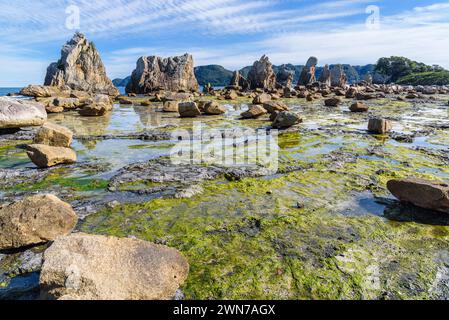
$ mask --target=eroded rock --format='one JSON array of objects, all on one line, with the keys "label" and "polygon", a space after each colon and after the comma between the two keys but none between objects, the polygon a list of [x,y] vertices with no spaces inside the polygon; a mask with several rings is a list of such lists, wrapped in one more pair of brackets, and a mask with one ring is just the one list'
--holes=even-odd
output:
[{"label": "eroded rock", "polygon": [[27,147],[27,154],[33,163],[40,168],[46,168],[61,164],[70,164],[76,162],[77,158],[75,151],[69,148],[60,147],[56,147],[40,144],[32,144]]}]

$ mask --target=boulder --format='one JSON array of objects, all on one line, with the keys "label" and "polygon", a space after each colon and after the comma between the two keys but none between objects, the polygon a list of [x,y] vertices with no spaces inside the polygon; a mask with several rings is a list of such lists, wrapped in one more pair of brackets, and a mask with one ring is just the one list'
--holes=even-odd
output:
[{"label": "boulder", "polygon": [[80,100],[76,98],[68,98],[62,97],[58,97],[53,100],[53,105],[56,107],[61,107],[64,109],[69,110],[78,108],[81,104]]},{"label": "boulder", "polygon": [[226,100],[236,100],[238,97],[237,93],[233,90],[228,90],[230,91],[226,92],[225,97]]},{"label": "boulder", "polygon": [[301,117],[297,114],[292,112],[285,111],[281,111],[277,116],[274,121],[272,125],[274,128],[281,129],[289,128],[290,127],[298,124],[302,122],[302,121]]},{"label": "boulder", "polygon": [[355,98],[358,100],[369,100],[374,99],[377,97],[373,94],[361,92],[357,92],[359,93],[356,93]]},{"label": "boulder", "polygon": [[24,247],[45,243],[53,240],[60,236],[66,235],[70,233],[76,225],[78,218],[76,214],[70,205],[62,201],[53,195],[34,195],[2,207],[0,207],[0,250],[18,249]]},{"label": "boulder", "polygon": [[262,94],[258,94],[253,100],[253,104],[263,104],[267,102],[271,101],[272,98],[271,95],[270,95],[266,93],[260,93]]},{"label": "boulder", "polygon": [[30,85],[21,90],[20,93],[21,95],[26,96],[38,98],[45,98],[58,96],[63,97],[69,97],[71,92],[70,88],[66,87],[62,88],[52,86]]},{"label": "boulder", "polygon": [[126,105],[132,105],[133,103],[133,101],[129,99],[124,97],[120,97],[119,100],[119,104]]},{"label": "boulder", "polygon": [[248,74],[248,81],[252,90],[261,89],[270,91],[276,89],[276,76],[273,70],[272,64],[267,56],[263,55],[259,61],[255,61],[251,69]]},{"label": "boulder", "polygon": [[45,79],[45,86],[62,87],[67,86],[74,90],[82,91],[92,93],[99,93],[114,96],[120,95],[118,89],[114,86],[112,82],[107,76],[105,68],[100,56],[93,43],[89,42],[82,33],[76,33],[71,40],[64,45],[61,51],[61,57],[59,61],[51,64],[47,69],[47,73]]},{"label": "boulder", "polygon": [[315,57],[310,57],[307,62],[305,66],[302,70],[298,83],[298,85],[306,86],[312,84],[316,82],[316,66],[319,60]]},{"label": "boulder", "polygon": [[349,99],[351,98],[355,98],[358,92],[358,89],[354,87],[349,88],[346,92],[345,97]]},{"label": "boulder", "polygon": [[350,111],[353,112],[368,112],[369,108],[367,105],[362,102],[356,102],[350,106]]},{"label": "boulder", "polygon": [[0,97],[0,129],[11,128],[16,128],[32,126],[40,126],[44,124],[47,119],[47,114],[45,108],[42,104],[38,103],[34,103],[27,101],[22,101],[12,100],[8,98],[4,97]]},{"label": "boulder", "polygon": [[272,113],[275,111],[287,111],[289,110],[288,106],[284,103],[280,101],[268,101],[263,104],[263,106],[267,111],[267,112],[271,114]]},{"label": "boulder", "polygon": [[171,112],[178,113],[179,111],[179,107],[178,109],[179,102],[177,101],[165,101],[163,105],[163,111],[166,112]]},{"label": "boulder", "polygon": [[449,185],[445,183],[413,178],[408,179],[392,180],[387,183],[388,190],[398,199],[403,202],[410,203],[416,206],[427,209],[438,211],[444,213],[449,214]]},{"label": "boulder", "polygon": [[337,107],[341,102],[342,104],[342,100],[340,98],[336,97],[332,98],[330,98],[325,100],[325,106],[332,107]]},{"label": "boulder", "polygon": [[371,118],[370,120],[369,118],[368,130],[369,132],[379,134],[384,134],[390,132],[392,129],[392,125],[391,121],[385,119],[377,118]]},{"label": "boulder", "polygon": [[62,147],[69,148],[72,142],[73,134],[68,128],[48,122],[38,130],[34,138],[33,143],[36,144],[42,144],[57,147]]},{"label": "boulder", "polygon": [[34,144],[27,147],[27,153],[29,157],[34,164],[40,168],[46,168],[54,166],[60,164],[70,164],[76,162],[77,158],[76,154],[73,150],[69,148],[59,147],[54,147],[41,144]]},{"label": "boulder", "polygon": [[241,116],[242,119],[254,119],[264,115],[267,114],[267,110],[260,105],[254,105],[250,107],[248,111],[242,113]]},{"label": "boulder", "polygon": [[111,110],[107,104],[99,103],[92,103],[90,104],[84,105],[82,109],[78,111],[81,116],[90,117],[102,116],[106,114],[106,113]]},{"label": "boulder", "polygon": [[126,88],[127,93],[145,94],[160,90],[165,90],[174,92],[183,91],[189,92],[199,90],[199,86],[194,73],[194,63],[192,55],[187,54],[176,57],[164,58],[153,56],[139,58],[137,62],[136,67],[132,74],[131,79]]},{"label": "boulder", "polygon": [[190,118],[199,116],[201,113],[196,103],[192,102],[183,102],[178,104],[179,113],[182,119],[183,118]]},{"label": "boulder", "polygon": [[214,101],[209,101],[211,102],[207,102],[204,106],[204,113],[208,115],[220,115],[226,113],[226,108],[220,104]]},{"label": "boulder", "polygon": [[44,252],[44,262],[40,276],[41,298],[46,299],[77,300],[166,300],[173,299],[177,290],[184,282],[188,276],[189,268],[187,260],[175,249],[135,239],[110,237],[78,233],[56,239],[49,249]]}]

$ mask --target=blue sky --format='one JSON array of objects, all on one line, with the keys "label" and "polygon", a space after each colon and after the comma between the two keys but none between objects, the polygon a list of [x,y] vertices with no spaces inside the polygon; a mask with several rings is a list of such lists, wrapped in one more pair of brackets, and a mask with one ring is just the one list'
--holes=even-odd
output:
[{"label": "blue sky", "polygon": [[[31,83],[39,84],[43,82],[47,65],[58,59],[61,47],[76,31],[66,21],[73,16],[66,12],[67,8],[79,8],[80,18],[79,30],[96,43],[111,78],[128,76],[132,71],[139,56],[147,55],[173,56],[188,52],[193,54],[196,65],[219,64],[233,70],[249,65],[263,54],[268,54],[274,64],[288,63],[303,64],[311,54],[319,58],[319,64],[336,63],[366,64],[373,63],[381,56],[402,55],[430,64],[439,64],[449,69],[449,1],[385,0],[334,0],[318,1],[296,0],[89,0],[14,0],[0,0],[0,87],[21,86]],[[373,8],[379,8],[380,20],[374,18],[375,24],[367,24],[373,16]]]}]

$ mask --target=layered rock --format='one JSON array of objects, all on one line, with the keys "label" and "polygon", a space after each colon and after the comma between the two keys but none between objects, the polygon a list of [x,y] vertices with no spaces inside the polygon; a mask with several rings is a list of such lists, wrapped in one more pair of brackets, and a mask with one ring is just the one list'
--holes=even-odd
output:
[{"label": "layered rock", "polygon": [[233,76],[229,85],[231,87],[236,88],[240,88],[244,90],[247,90],[249,87],[250,86],[248,80],[243,77],[238,70],[233,73]]},{"label": "layered rock", "polygon": [[78,218],[71,206],[52,195],[35,195],[0,208],[0,250],[11,249],[15,249],[43,243],[54,240],[59,236],[67,235],[72,231],[77,222]]},{"label": "layered rock", "polygon": [[118,89],[114,86],[112,82],[107,76],[105,68],[100,56],[93,43],[88,41],[82,33],[76,33],[71,40],[64,45],[61,52],[61,57],[59,61],[52,64],[48,67],[44,85],[49,86],[60,87],[67,86],[74,90],[85,91],[85,92],[105,94],[111,96],[115,96],[119,95]]},{"label": "layered rock", "polygon": [[127,93],[145,94],[160,90],[164,90],[176,92],[179,91],[199,91],[199,86],[194,73],[194,63],[192,55],[186,54],[178,57],[163,58],[155,56],[145,57],[141,57],[137,62],[136,68],[132,74],[131,79],[126,88]]},{"label": "layered rock", "polygon": [[335,65],[331,70],[331,85],[335,87],[340,87],[342,88],[346,86],[347,82],[347,77],[343,69],[343,66],[341,65]]},{"label": "layered rock", "polygon": [[298,82],[298,85],[306,86],[316,82],[316,66],[319,60],[315,57],[310,57],[307,62],[301,73],[300,78]]},{"label": "layered rock", "polygon": [[276,76],[273,70],[272,64],[267,56],[263,55],[259,61],[255,61],[248,75],[248,81],[250,84],[250,88],[254,90],[257,89],[261,89],[269,91],[276,89]]},{"label": "layered rock", "polygon": [[34,138],[33,143],[36,144],[43,144],[56,147],[60,147],[69,148],[72,142],[73,134],[70,130],[64,127],[48,122],[38,130]]},{"label": "layered rock", "polygon": [[444,183],[413,178],[408,179],[392,180],[387,183],[387,187],[392,194],[398,199],[403,202],[410,203],[422,208],[438,211],[444,213],[449,214],[449,184]]},{"label": "layered rock", "polygon": [[331,74],[328,63],[326,64],[320,76],[318,81],[321,83],[326,85],[327,86],[331,86]]},{"label": "layered rock", "polygon": [[70,164],[76,162],[77,158],[75,151],[69,148],[63,147],[54,147],[42,144],[32,144],[27,147],[27,154],[33,163],[40,168],[46,168],[61,164]]},{"label": "layered rock", "polygon": [[185,258],[176,250],[168,247],[134,239],[97,236],[79,233],[64,237],[58,238],[44,254],[44,262],[40,276],[41,294],[43,299],[90,300],[168,300],[174,297],[177,289],[182,285],[188,276],[189,266]]},{"label": "layered rock", "polygon": [[16,128],[32,126],[40,126],[44,124],[47,119],[47,114],[45,108],[42,104],[38,103],[34,103],[27,101],[21,101],[13,100],[4,97],[0,97],[0,129],[11,128]]}]

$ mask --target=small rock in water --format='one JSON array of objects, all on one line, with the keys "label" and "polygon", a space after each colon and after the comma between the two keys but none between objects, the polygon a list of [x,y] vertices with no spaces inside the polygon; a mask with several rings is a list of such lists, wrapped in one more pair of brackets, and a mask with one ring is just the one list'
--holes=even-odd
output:
[{"label": "small rock in water", "polygon": [[283,111],[278,114],[272,125],[274,129],[275,128],[280,129],[285,129],[301,123],[302,121],[301,117],[297,114],[293,112]]},{"label": "small rock in water", "polygon": [[357,102],[353,104],[352,104],[350,108],[350,111],[353,112],[368,112],[369,108],[367,105],[362,102]]},{"label": "small rock in water", "polygon": [[69,148],[59,147],[54,147],[41,144],[34,144],[27,147],[27,154],[33,163],[40,168],[46,168],[54,166],[60,164],[71,164],[77,161],[77,157],[76,152]]},{"label": "small rock in water", "polygon": [[33,141],[34,144],[42,144],[55,147],[60,147],[69,148],[72,142],[73,134],[68,128],[51,123],[47,122],[44,126],[39,129],[36,134]]},{"label": "small rock in water", "polygon": [[254,119],[264,115],[267,114],[267,110],[260,105],[252,105],[249,110],[241,114],[242,119]]},{"label": "small rock in water", "polygon": [[369,121],[368,127],[368,131],[372,133],[380,134],[384,134],[390,132],[392,129],[392,125],[391,121],[385,119],[377,118],[371,118]]},{"label": "small rock in water", "polygon": [[191,118],[196,117],[201,115],[201,113],[196,103],[192,102],[182,102],[184,103],[179,103],[178,107],[181,118]]}]

